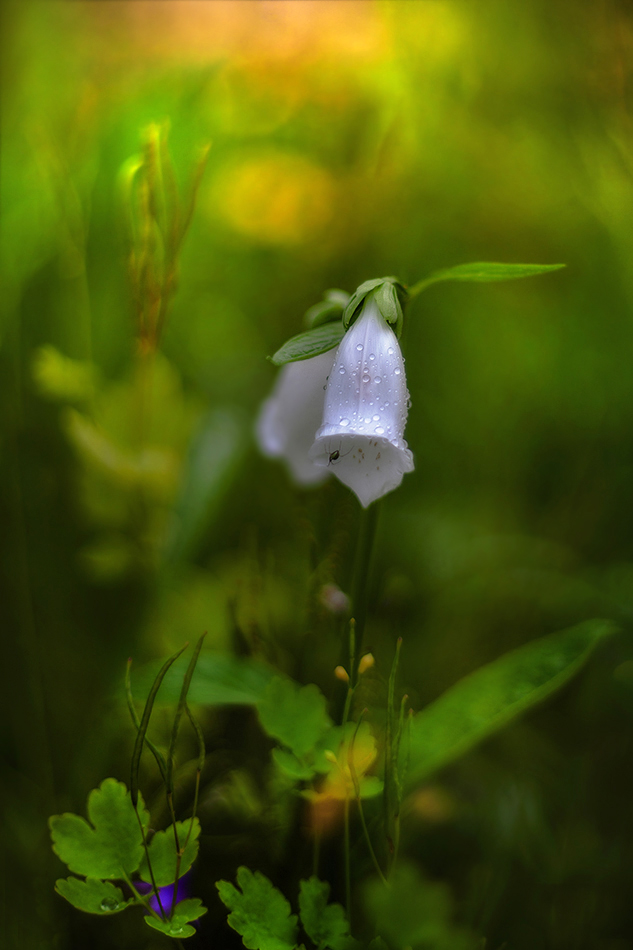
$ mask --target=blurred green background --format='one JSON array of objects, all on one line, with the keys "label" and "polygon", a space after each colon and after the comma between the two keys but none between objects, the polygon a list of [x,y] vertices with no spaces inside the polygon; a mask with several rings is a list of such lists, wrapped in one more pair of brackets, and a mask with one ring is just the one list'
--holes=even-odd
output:
[{"label": "blurred green background", "polygon": [[[384,503],[374,563],[368,644],[377,658],[366,701],[381,704],[396,637],[403,636],[403,684],[417,709],[461,676],[516,645],[591,616],[614,617],[624,630],[561,695],[446,771],[408,804],[403,850],[453,890],[459,919],[486,937],[489,950],[621,950],[633,946],[631,839],[633,649],[628,634],[633,606],[633,232],[632,90],[633,12],[627,2],[403,0],[37,1],[4,4],[3,42],[0,407],[3,670],[4,897],[0,933],[7,948],[163,947],[162,938],[124,915],[103,922],[72,911],[52,890],[63,868],[51,851],[45,819],[52,813],[83,810],[87,792],[108,774],[126,780],[133,730],[114,696],[130,654],[138,664],[161,657],[208,630],[207,649],[261,656],[340,701],[333,668],[343,657],[339,626],[319,604],[318,584],[346,584],[358,504],[338,483],[307,494],[291,486],[282,467],[258,456],[251,429],[275,375],[265,356],[302,328],[302,314],[329,287],[352,289],[365,279],[394,273],[410,284],[436,268],[478,259],[567,264],[566,270],[513,284],[438,284],[411,304],[403,339],[412,404],[407,431],[417,468]],[[212,143],[161,347],[143,380],[129,281],[119,184],[121,168],[140,148],[145,127],[166,120],[180,190],[186,194],[202,146]],[[203,939],[229,946],[212,883],[242,863],[293,880],[262,780],[267,755],[248,709],[202,711],[209,752],[201,809],[203,843],[197,891],[210,905]],[[184,739],[183,800],[192,792]]]}]

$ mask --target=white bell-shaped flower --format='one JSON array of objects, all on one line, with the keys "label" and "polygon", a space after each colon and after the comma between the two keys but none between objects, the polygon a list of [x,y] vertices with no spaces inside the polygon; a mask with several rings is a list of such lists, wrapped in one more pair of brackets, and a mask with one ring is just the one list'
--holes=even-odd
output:
[{"label": "white bell-shaped flower", "polygon": [[263,403],[256,425],[256,435],[259,447],[263,454],[269,457],[280,458],[285,462],[293,478],[298,484],[306,486],[319,484],[329,476],[329,470],[316,466],[309,457],[309,451],[322,418],[326,384],[335,356],[335,349],[312,358],[286,364],[280,370],[271,396]]},{"label": "white bell-shaped flower", "polygon": [[343,483],[353,490],[364,507],[400,485],[404,474],[414,470],[413,457],[403,436],[408,412],[409,400],[403,359],[396,335],[380,313],[374,298],[369,297],[360,315],[344,336],[331,369],[326,391],[322,421],[309,455],[316,465],[335,474]]}]

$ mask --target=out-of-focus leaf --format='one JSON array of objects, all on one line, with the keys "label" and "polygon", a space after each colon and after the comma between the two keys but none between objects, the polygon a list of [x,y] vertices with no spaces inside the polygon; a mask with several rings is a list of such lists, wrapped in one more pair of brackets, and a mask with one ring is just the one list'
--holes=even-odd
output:
[{"label": "out-of-focus leaf", "polygon": [[241,892],[228,881],[220,881],[216,883],[220,898],[231,912],[228,917],[228,924],[242,936],[244,945],[249,950],[293,950],[296,944],[297,927],[297,917],[290,913],[290,904],[281,893],[272,884],[269,879],[257,871],[253,874],[247,867],[240,867],[237,872],[237,882]]},{"label": "out-of-focus leaf", "polygon": [[87,913],[98,914],[110,914],[120,912],[131,904],[137,902],[135,898],[126,900],[121,890],[110,882],[88,877],[85,881],[75,877],[56,880],[56,889],[58,893],[78,909]]},{"label": "out-of-focus leaf", "polygon": [[454,926],[451,920],[452,904],[449,892],[445,885],[432,882],[423,878],[414,866],[400,864],[390,879],[390,885],[387,889],[379,879],[372,879],[364,887],[364,903],[367,915],[374,925],[376,930],[391,950],[462,950],[473,950],[481,944],[471,934],[461,928]]},{"label": "out-of-focus leaf", "polygon": [[97,379],[96,369],[91,362],[71,359],[50,345],[39,348],[35,353],[32,366],[33,377],[40,394],[49,399],[72,402],[84,402],[92,398],[95,391]]},{"label": "out-of-focus leaf", "polygon": [[216,511],[227,488],[231,483],[233,475],[243,456],[246,445],[245,427],[235,413],[225,409],[217,409],[210,413],[203,422],[193,439],[186,459],[180,487],[174,507],[171,527],[166,542],[164,557],[166,561],[171,563],[185,559],[191,554],[197,541],[204,532]]},{"label": "out-of-focus leaf", "polygon": [[325,697],[314,684],[301,687],[290,679],[275,677],[269,684],[264,694],[256,704],[262,726],[267,733],[287,747],[299,758],[313,749],[319,740],[332,725],[327,709]]},{"label": "out-of-focus leaf", "polygon": [[591,620],[529,643],[504,655],[462,679],[412,719],[409,739],[403,740],[400,750],[400,769],[408,768],[403,780],[409,788],[457,757],[562,686],[581,668],[599,642],[617,629],[610,621]]},{"label": "out-of-focus leaf", "polygon": [[489,262],[475,262],[458,265],[433,272],[427,277],[423,279],[410,290],[412,294],[416,293],[437,282],[448,281],[493,282],[529,277],[565,268],[566,264],[532,264]]},{"label": "out-of-focus leaf", "polygon": [[325,323],[289,339],[270,359],[274,365],[280,366],[290,362],[308,359],[318,355],[338,346],[345,332],[343,325],[340,321]]},{"label": "out-of-focus leaf", "polygon": [[337,903],[328,904],[330,885],[314,876],[300,882],[299,904],[302,926],[318,950],[347,950],[354,945],[349,933],[350,926],[342,906]]},{"label": "out-of-focus leaf", "polygon": [[[177,861],[174,831],[173,825],[164,830],[156,832],[149,843],[148,848],[150,862],[155,882],[160,887],[167,886],[175,882]],[[185,875],[197,857],[199,845],[200,825],[197,817],[183,822],[176,822],[176,827],[180,848],[187,842],[182,855],[179,870],[179,876]],[[140,878],[150,884],[153,880],[144,854],[140,869]],[[187,841],[190,824],[193,819],[193,827]]]},{"label": "out-of-focus leaf", "polygon": [[[257,703],[276,674],[272,668],[256,660],[203,651],[200,655],[192,678],[187,702],[213,705],[251,705]],[[175,662],[165,676],[157,697],[157,703],[178,703],[186,666],[186,659]],[[142,669],[133,676],[134,693],[140,695],[147,695],[161,664],[153,663]]]},{"label": "out-of-focus leaf", "polygon": [[[142,833],[126,785],[112,778],[108,778],[89,794],[87,809],[91,825],[82,817],[69,813],[51,817],[49,821],[54,851],[73,872],[93,878],[108,879],[120,879],[138,869],[143,857]],[[144,826],[148,826],[149,816],[139,796],[138,811]]]}]

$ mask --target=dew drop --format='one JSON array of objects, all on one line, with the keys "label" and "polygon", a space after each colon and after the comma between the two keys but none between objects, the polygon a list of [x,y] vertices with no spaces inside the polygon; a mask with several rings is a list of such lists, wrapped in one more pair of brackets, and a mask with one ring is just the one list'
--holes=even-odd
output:
[{"label": "dew drop", "polygon": [[394,354],[394,348],[390,346],[387,351],[388,355],[390,355],[390,356]]},{"label": "dew drop", "polygon": [[364,374],[362,378],[362,382],[364,383],[368,383],[370,382],[370,378],[369,375],[365,374]]},{"label": "dew drop", "polygon": [[396,375],[396,376],[401,374],[401,371],[399,367],[396,367],[394,370],[394,375]]},{"label": "dew drop", "polygon": [[378,376],[374,378],[374,382],[375,384],[379,384],[381,382],[381,378],[382,377]]},{"label": "dew drop", "polygon": [[359,343],[356,347],[356,350],[360,352],[363,350],[363,344]]},{"label": "dew drop", "polygon": [[100,909],[105,912],[111,912],[116,910],[119,906],[119,901],[115,898],[104,898],[100,905]]},{"label": "dew drop", "polygon": [[373,353],[369,355],[369,359],[370,361],[374,361],[376,357],[375,358],[375,353],[374,355]]},{"label": "dew drop", "polygon": [[346,418],[341,418],[339,424],[344,427],[348,426],[350,424],[350,420]]},{"label": "dew drop", "polygon": [[344,367],[342,365],[339,369],[339,373],[340,375],[344,375],[346,371]]},{"label": "dew drop", "polygon": [[374,422],[378,422],[380,419],[380,415],[376,414],[372,417],[372,418]]},{"label": "dew drop", "polygon": [[184,933],[185,932],[183,927],[181,926],[176,926],[172,925],[169,929],[169,934],[172,935],[179,935]]},{"label": "dew drop", "polygon": [[384,427],[380,426],[376,426],[374,431],[375,431],[376,434],[381,435],[384,433]]}]

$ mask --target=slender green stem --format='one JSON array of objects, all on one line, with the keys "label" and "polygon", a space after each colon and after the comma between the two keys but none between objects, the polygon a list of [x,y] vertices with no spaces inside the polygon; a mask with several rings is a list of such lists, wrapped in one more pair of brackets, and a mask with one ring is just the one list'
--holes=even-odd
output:
[{"label": "slender green stem", "polygon": [[346,796],[344,810],[344,857],[345,879],[346,907],[347,917],[351,927],[351,881],[350,858],[350,834],[349,811],[349,796]]},{"label": "slender green stem", "polygon": [[[352,608],[355,621],[356,639],[355,643],[356,653],[361,654],[367,614],[367,593],[370,568],[380,509],[380,500],[362,511],[358,532],[354,563],[354,568],[352,582]],[[354,683],[355,671],[350,671],[350,675]]]},{"label": "slender green stem", "polygon": [[388,883],[381,869],[374,850],[365,820],[360,791],[360,784],[355,766],[353,754],[354,744],[362,721],[367,711],[366,709],[362,711],[348,749],[348,764],[358,806],[363,831],[370,855],[375,868],[381,880],[388,887]]},{"label": "slender green stem", "polygon": [[150,859],[145,830],[138,811],[137,805],[134,803],[134,809],[141,832],[144,851],[154,893],[156,897],[159,906],[161,919],[165,919],[165,913],[160,896],[159,890],[157,886]]},{"label": "slender green stem", "polygon": [[442,277],[437,276],[435,277],[423,278],[411,287],[407,288],[408,299],[411,299],[415,297],[429,286],[442,280]]},{"label": "slender green stem", "polygon": [[314,833],[313,854],[313,875],[318,877],[320,854],[321,837],[320,833],[317,828]]}]

